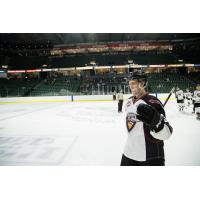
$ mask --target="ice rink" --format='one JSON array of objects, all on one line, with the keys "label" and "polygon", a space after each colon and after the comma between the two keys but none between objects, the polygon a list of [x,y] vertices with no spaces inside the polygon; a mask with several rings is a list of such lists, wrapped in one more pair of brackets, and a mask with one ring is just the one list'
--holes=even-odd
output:
[{"label": "ice rink", "polygon": [[[117,112],[117,102],[111,101],[103,102],[72,102],[64,103],[60,102],[48,103],[29,103],[7,104],[0,104],[0,165],[24,165],[28,166],[37,165],[58,165],[81,166],[85,165],[112,166],[119,166],[121,157],[127,136],[124,115]],[[182,113],[179,112],[175,101],[170,100],[165,108],[168,121],[169,121],[173,128],[173,136],[167,141],[165,141],[165,147],[166,165],[173,166],[200,165],[200,123],[192,113],[192,108],[189,108]]]}]

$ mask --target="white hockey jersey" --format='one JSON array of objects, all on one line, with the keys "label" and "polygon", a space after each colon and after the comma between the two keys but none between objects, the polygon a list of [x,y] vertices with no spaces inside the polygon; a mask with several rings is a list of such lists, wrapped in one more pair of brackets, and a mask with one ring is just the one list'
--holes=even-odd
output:
[{"label": "white hockey jersey", "polygon": [[187,100],[191,100],[192,98],[192,93],[191,92],[187,92],[183,95],[185,96]]},{"label": "white hockey jersey", "polygon": [[184,98],[184,94],[182,90],[178,90],[175,95],[177,96],[175,97],[179,100],[183,100]]},{"label": "white hockey jersey", "polygon": [[117,94],[117,100],[123,100],[123,93],[121,92]]},{"label": "white hockey jersey", "polygon": [[199,90],[195,90],[197,91],[194,91],[194,94],[193,99],[195,103],[200,103],[200,91]]}]

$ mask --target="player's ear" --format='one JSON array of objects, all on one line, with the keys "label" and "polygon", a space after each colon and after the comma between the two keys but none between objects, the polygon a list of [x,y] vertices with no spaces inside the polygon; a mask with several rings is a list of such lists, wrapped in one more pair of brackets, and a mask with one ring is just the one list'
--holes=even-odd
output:
[{"label": "player's ear", "polygon": [[143,88],[145,86],[145,82],[144,81],[140,81],[139,84],[139,86]]}]

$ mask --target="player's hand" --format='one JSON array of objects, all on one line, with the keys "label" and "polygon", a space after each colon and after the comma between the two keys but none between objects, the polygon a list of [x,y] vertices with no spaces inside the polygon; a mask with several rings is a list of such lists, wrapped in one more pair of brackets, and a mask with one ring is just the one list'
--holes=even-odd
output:
[{"label": "player's hand", "polygon": [[161,116],[159,112],[153,107],[146,104],[141,103],[141,104],[138,105],[137,110],[137,119],[138,119],[144,123],[148,126],[149,126],[151,130],[152,130],[156,129],[156,125],[160,122]]}]

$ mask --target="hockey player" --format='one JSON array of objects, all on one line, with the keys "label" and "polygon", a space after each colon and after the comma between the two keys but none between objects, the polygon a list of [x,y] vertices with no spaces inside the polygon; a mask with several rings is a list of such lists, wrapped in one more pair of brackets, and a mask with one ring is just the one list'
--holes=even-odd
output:
[{"label": "hockey player", "polygon": [[183,91],[178,88],[177,89],[177,90],[175,94],[177,100],[178,108],[179,106],[179,111],[183,111],[184,105],[184,95]]},{"label": "hockey player", "polygon": [[118,107],[118,111],[119,113],[122,112],[123,100],[123,92],[121,89],[119,93],[117,93]]},{"label": "hockey player", "polygon": [[116,91],[114,89],[113,94],[113,101],[117,100],[116,99]]},{"label": "hockey player", "polygon": [[186,89],[186,93],[184,94],[186,101],[186,106],[188,106],[189,107],[192,103],[192,93],[188,90],[190,89]]},{"label": "hockey player", "polygon": [[125,146],[121,161],[121,166],[165,166],[164,143],[163,141],[168,139],[172,133],[172,128],[167,121],[165,117],[165,112],[162,103],[155,97],[148,94],[145,90],[146,85],[147,81],[147,77],[142,74],[131,74],[129,81],[129,85],[133,96],[129,98],[125,106],[126,116],[126,124],[128,136]]},{"label": "hockey player", "polygon": [[200,119],[200,86],[199,84],[196,88],[196,91],[195,89],[193,98],[194,102],[194,113],[196,113],[197,117],[197,119]]}]

